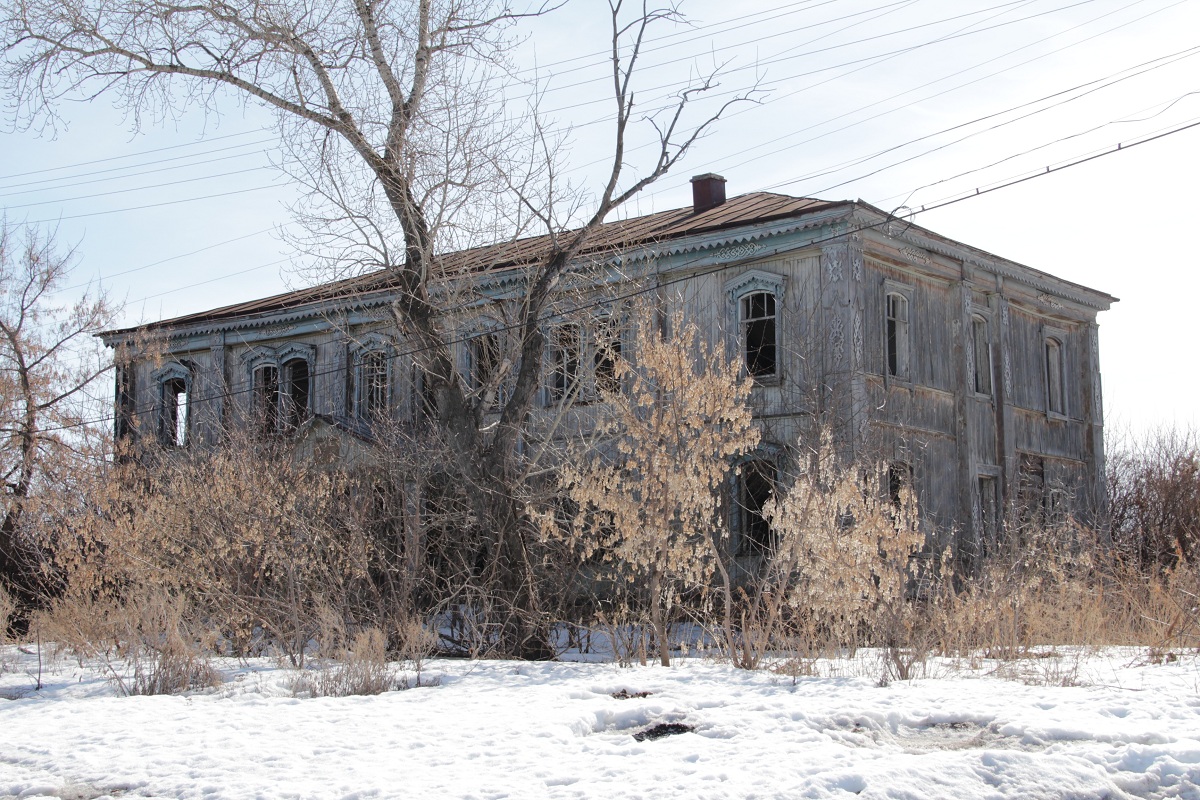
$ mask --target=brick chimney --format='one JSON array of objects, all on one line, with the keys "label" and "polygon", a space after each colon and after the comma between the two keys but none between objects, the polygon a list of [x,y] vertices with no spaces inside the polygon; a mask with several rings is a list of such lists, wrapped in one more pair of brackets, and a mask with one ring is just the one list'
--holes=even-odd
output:
[{"label": "brick chimney", "polygon": [[723,204],[726,200],[725,187],[726,180],[721,176],[711,173],[706,173],[691,178],[693,194],[693,203],[694,213],[700,213]]}]

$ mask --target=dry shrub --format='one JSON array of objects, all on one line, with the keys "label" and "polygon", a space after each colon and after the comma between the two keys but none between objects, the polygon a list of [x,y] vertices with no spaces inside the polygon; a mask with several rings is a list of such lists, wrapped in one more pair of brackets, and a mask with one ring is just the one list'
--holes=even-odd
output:
[{"label": "dry shrub", "polygon": [[738,363],[725,355],[723,347],[705,344],[698,327],[679,312],[670,319],[670,336],[656,330],[652,313],[639,314],[635,363],[617,358],[614,378],[628,385],[628,391],[604,393],[604,402],[614,410],[611,418],[600,424],[600,435],[611,437],[611,448],[580,465],[565,464],[560,473],[561,485],[580,512],[566,527],[550,517],[542,518],[547,536],[565,535],[583,543],[583,557],[599,556],[616,567],[610,576],[635,588],[645,598],[662,665],[669,665],[669,625],[680,599],[708,583],[727,545],[726,529],[719,521],[721,491],[733,461],[757,446],[760,437],[748,405],[753,379],[740,373]]},{"label": "dry shrub", "polygon": [[387,638],[380,628],[368,628],[357,633],[351,645],[342,655],[340,662],[323,662],[317,668],[303,671],[292,684],[293,694],[314,697],[341,697],[357,695],[376,695],[397,688],[396,669],[387,661]]},{"label": "dry shrub", "polygon": [[[68,545],[58,548],[58,566],[67,583],[65,595],[82,604],[88,598],[126,604],[128,587],[143,587],[186,599],[187,624],[217,631],[225,649],[238,656],[256,655],[269,650],[283,654],[296,666],[302,666],[309,645],[337,619],[339,626],[379,605],[368,575],[373,555],[372,543],[355,511],[354,487],[346,477],[291,458],[283,442],[233,442],[214,452],[166,452],[155,462],[122,464],[75,528]],[[90,635],[80,622],[77,633],[84,638]]]},{"label": "dry shrub", "polygon": [[185,599],[160,588],[150,587],[129,591],[119,598],[98,599],[67,596],[59,599],[35,617],[35,623],[42,637],[74,652],[81,662],[89,658],[101,659],[112,683],[125,695],[159,695],[215,687],[221,683],[221,676],[210,664],[211,642],[205,632],[196,630]]},{"label": "dry shrub", "polygon": [[898,647],[910,644],[895,637],[902,625],[915,626],[915,613],[906,598],[916,576],[913,557],[924,543],[914,493],[906,485],[895,500],[882,494],[877,481],[885,471],[882,465],[843,464],[836,454],[831,431],[824,429],[817,450],[808,454],[791,486],[776,494],[762,512],[771,525],[773,541],[755,572],[739,590],[739,612],[726,614],[725,641],[735,665],[754,669],[768,652],[786,639],[803,650],[802,657],[832,646],[854,646],[871,642]]}]

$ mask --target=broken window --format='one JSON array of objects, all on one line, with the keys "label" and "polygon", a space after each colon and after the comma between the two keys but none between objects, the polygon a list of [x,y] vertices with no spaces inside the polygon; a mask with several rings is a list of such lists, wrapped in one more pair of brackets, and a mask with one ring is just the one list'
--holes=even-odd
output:
[{"label": "broken window", "polygon": [[414,406],[417,416],[432,420],[438,417],[438,404],[434,381],[430,374],[418,366],[414,372]]},{"label": "broken window", "polygon": [[1045,365],[1047,392],[1047,410],[1053,414],[1065,415],[1064,388],[1064,371],[1062,343],[1054,338],[1046,338],[1045,343]]},{"label": "broken window", "polygon": [[744,351],[744,362],[748,375],[757,378],[775,377],[777,373],[777,350],[776,295],[771,292],[755,292],[740,298],[740,330]]},{"label": "broken window", "polygon": [[606,393],[615,393],[620,391],[620,381],[617,374],[617,365],[622,353],[622,343],[619,319],[613,315],[604,315],[597,318],[594,327],[594,367],[595,389],[598,394]]},{"label": "broken window", "polygon": [[772,531],[763,511],[775,490],[776,468],[772,461],[756,460],[743,464],[738,478],[736,503],[737,507],[739,540],[737,554],[741,556],[759,555],[769,550],[774,544]]},{"label": "broken window", "polygon": [[991,352],[987,321],[981,316],[975,314],[972,318],[972,338],[974,371],[973,382],[975,392],[981,394],[992,394],[992,371]]},{"label": "broken window", "polygon": [[551,351],[552,367],[550,389],[550,396],[553,401],[561,401],[567,399],[574,399],[578,389],[580,374],[582,338],[579,325],[573,324],[566,324],[555,327],[551,335]]},{"label": "broken window", "polygon": [[890,503],[897,509],[901,508],[904,502],[904,494],[906,490],[912,491],[912,471],[909,464],[902,462],[893,462],[887,466],[887,496]]},{"label": "broken window", "polygon": [[278,366],[272,365],[265,365],[257,368],[253,374],[253,391],[255,423],[260,434],[267,435],[275,433],[278,429],[279,417],[279,395],[280,391]]},{"label": "broken window", "polygon": [[310,366],[305,358],[296,358],[286,362],[283,366],[284,379],[282,400],[284,407],[282,416],[286,427],[293,429],[299,426],[308,416],[310,410],[311,384]]},{"label": "broken window", "polygon": [[909,299],[899,291],[886,294],[886,358],[887,375],[906,380],[909,376],[909,356],[910,352],[909,329]]},{"label": "broken window", "polygon": [[[479,394],[481,402],[486,402],[486,407],[490,410],[497,410],[503,402],[497,374],[501,366],[503,353],[501,334],[493,332],[474,335],[468,342],[469,380],[471,389]],[[492,392],[490,399],[483,397],[486,392]]]},{"label": "broken window", "polygon": [[161,393],[160,438],[167,446],[182,447],[188,444],[190,405],[188,380],[182,376],[173,376],[161,381]]},{"label": "broken window", "polygon": [[121,365],[116,368],[115,393],[115,415],[114,435],[118,442],[132,437],[134,429],[136,408],[133,381],[133,368],[128,365]]}]

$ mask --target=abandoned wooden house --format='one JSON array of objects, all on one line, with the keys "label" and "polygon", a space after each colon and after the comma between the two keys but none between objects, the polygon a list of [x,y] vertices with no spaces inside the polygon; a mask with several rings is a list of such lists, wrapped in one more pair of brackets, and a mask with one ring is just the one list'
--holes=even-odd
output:
[{"label": "abandoned wooden house", "polygon": [[[911,481],[933,536],[953,536],[961,551],[984,552],[1020,513],[1070,514],[1091,522],[1104,508],[1104,443],[1096,316],[1116,298],[938,235],[859,201],[825,201],[759,192],[725,199],[725,179],[710,173],[693,178],[694,205],[607,223],[579,256],[579,270],[602,300],[584,316],[547,321],[548,342],[540,409],[592,401],[613,378],[610,356],[630,333],[621,306],[622,286],[652,286],[660,309],[681,307],[755,379],[753,405],[764,434],[760,451],[730,480],[730,524],[736,547],[760,546],[769,534],[758,511],[774,483],[788,447],[819,418],[836,424],[849,448],[886,465],[885,491]],[[291,434],[312,457],[335,460],[370,447],[373,420],[423,425],[421,373],[389,319],[389,273],[383,272],[103,334],[105,343],[124,352],[116,377],[116,435],[170,447],[215,444],[231,426],[256,425]],[[445,255],[473,273],[476,302],[462,304],[452,320],[462,380],[469,382],[498,361],[505,329],[488,313],[510,299],[541,239],[533,238]],[[162,343],[153,359],[137,348],[149,331]]]}]

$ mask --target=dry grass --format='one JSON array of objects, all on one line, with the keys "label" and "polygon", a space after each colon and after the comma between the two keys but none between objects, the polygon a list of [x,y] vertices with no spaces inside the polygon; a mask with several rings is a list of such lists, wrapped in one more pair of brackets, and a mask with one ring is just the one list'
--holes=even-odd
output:
[{"label": "dry grass", "polygon": [[387,660],[387,638],[379,628],[371,628],[356,633],[352,645],[344,653],[340,662],[321,661],[314,669],[302,670],[293,683],[291,689],[296,696],[320,697],[341,697],[357,695],[376,695],[398,688],[396,669]]},{"label": "dry grass", "polygon": [[213,647],[212,637],[197,633],[190,624],[186,600],[162,590],[147,589],[131,592],[121,600],[98,600],[91,598],[63,597],[34,618],[41,639],[54,642],[56,648],[73,652],[78,659],[95,658],[103,660],[113,685],[124,695],[158,695],[213,688],[221,683],[221,676],[210,664]]}]

